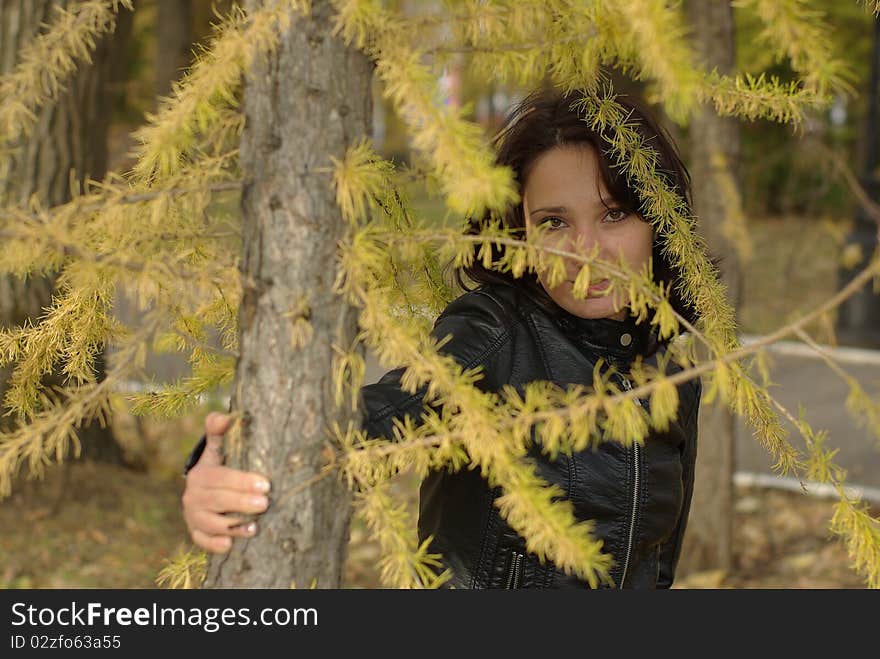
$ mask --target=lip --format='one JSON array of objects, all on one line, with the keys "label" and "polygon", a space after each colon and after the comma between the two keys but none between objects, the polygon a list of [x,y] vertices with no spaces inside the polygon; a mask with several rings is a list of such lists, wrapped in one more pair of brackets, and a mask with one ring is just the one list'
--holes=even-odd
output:
[{"label": "lip", "polygon": [[[610,280],[606,279],[599,282],[588,287],[587,292],[591,292],[593,291],[598,292],[604,290],[609,287]],[[574,280],[566,280],[570,285],[574,286]]]}]

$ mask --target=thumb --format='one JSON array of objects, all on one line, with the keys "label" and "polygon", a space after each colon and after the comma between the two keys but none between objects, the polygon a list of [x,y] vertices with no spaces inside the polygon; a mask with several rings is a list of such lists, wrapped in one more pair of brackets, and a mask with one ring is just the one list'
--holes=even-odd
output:
[{"label": "thumb", "polygon": [[216,466],[222,464],[221,450],[224,435],[230,426],[231,416],[217,412],[210,412],[205,419],[205,426],[206,444],[204,453],[200,461],[209,466]]}]

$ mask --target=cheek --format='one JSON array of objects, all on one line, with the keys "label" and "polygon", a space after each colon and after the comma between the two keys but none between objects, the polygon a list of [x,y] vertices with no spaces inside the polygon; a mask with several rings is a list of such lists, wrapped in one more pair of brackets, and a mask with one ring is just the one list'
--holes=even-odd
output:
[{"label": "cheek", "polygon": [[626,253],[631,266],[638,267],[642,265],[648,261],[652,254],[653,230],[650,224],[640,221],[639,225],[634,225],[634,231],[627,243]]}]

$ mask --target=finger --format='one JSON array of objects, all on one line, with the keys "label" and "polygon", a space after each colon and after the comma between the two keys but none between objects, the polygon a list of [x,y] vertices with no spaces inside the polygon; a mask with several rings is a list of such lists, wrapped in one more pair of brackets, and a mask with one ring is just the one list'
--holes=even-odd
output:
[{"label": "finger", "polygon": [[231,415],[218,412],[210,412],[205,419],[205,431],[208,436],[221,436],[225,434],[231,424]]},{"label": "finger", "polygon": [[255,535],[257,527],[256,522],[232,515],[224,515],[203,511],[198,511],[191,516],[191,528],[196,529],[208,535],[214,536],[251,537]]},{"label": "finger", "polygon": [[258,524],[253,521],[245,521],[240,524],[241,525],[230,527],[229,531],[232,536],[237,537],[244,537],[248,538],[256,535],[259,529]]},{"label": "finger", "polygon": [[229,536],[212,536],[198,530],[193,530],[191,536],[196,545],[210,552],[217,553],[225,553],[231,548],[232,540]]},{"label": "finger", "polygon": [[188,474],[188,484],[195,488],[231,490],[243,493],[256,494],[267,494],[271,487],[268,479],[257,473],[238,470],[223,466],[200,465]]},{"label": "finger", "polygon": [[268,499],[263,495],[247,494],[231,490],[209,489],[197,488],[188,493],[185,505],[187,511],[193,514],[199,511],[204,511],[218,513],[236,513],[255,514],[264,512],[268,506]]},{"label": "finger", "polygon": [[224,434],[228,429],[231,423],[231,416],[217,412],[211,412],[206,416],[205,425],[206,446],[197,464],[213,466],[222,464],[223,460],[221,451]]}]

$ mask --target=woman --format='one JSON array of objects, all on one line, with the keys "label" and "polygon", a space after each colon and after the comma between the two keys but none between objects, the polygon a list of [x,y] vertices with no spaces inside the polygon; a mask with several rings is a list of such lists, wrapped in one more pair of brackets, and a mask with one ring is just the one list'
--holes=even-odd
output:
[{"label": "woman", "polygon": [[[608,280],[592,283],[584,300],[573,296],[573,284],[581,263],[566,261],[567,279],[551,289],[544,274],[526,273],[520,278],[485,269],[478,260],[456,275],[466,292],[465,276],[479,285],[452,302],[435,322],[433,335],[453,338],[441,349],[466,368],[482,365],[484,376],[476,385],[490,392],[509,385],[521,391],[526,383],[546,379],[562,387],[592,384],[594,366],[600,359],[617,367],[619,384],[629,389],[628,367],[638,354],[653,364],[666,347],[647,323],[636,324],[620,291],[607,295]],[[542,90],[527,98],[512,114],[497,141],[498,163],[514,170],[523,200],[506,212],[505,225],[528,233],[543,226],[543,239],[554,247],[598,249],[598,258],[615,262],[620,256],[636,272],[652,259],[654,280],[673,284],[672,305],[687,321],[696,322],[694,311],[676,295],[679,273],[667,263],[651,224],[638,212],[644,205],[626,179],[611,167],[606,142],[571,107],[576,98]],[[678,417],[665,433],[652,430],[642,446],[625,447],[612,441],[551,460],[534,445],[529,452],[544,479],[562,488],[579,520],[594,520],[594,532],[615,561],[606,587],[661,588],[672,585],[692,495],[700,386],[699,379],[680,384]],[[508,526],[492,503],[501,490],[490,488],[477,470],[430,472],[420,489],[419,538],[433,537],[431,550],[440,553],[453,576],[448,585],[461,588],[584,588],[588,584],[527,552],[524,539]],[[213,412],[206,420],[207,450],[199,457],[204,441],[192,455],[183,499],[184,515],[194,542],[209,551],[226,552],[233,537],[246,537],[257,532],[254,523],[237,529],[235,513],[258,513],[266,509],[269,483],[259,475],[222,468],[217,450],[229,418]],[[423,393],[407,394],[398,386],[403,369],[396,369],[362,390],[367,417],[364,427],[370,436],[391,437],[393,420],[407,415],[419,419]],[[625,103],[632,112],[631,123],[657,152],[661,173],[683,198],[689,199],[689,177],[670,140],[645,111]],[[473,219],[470,231],[477,234],[482,221]]]}]

